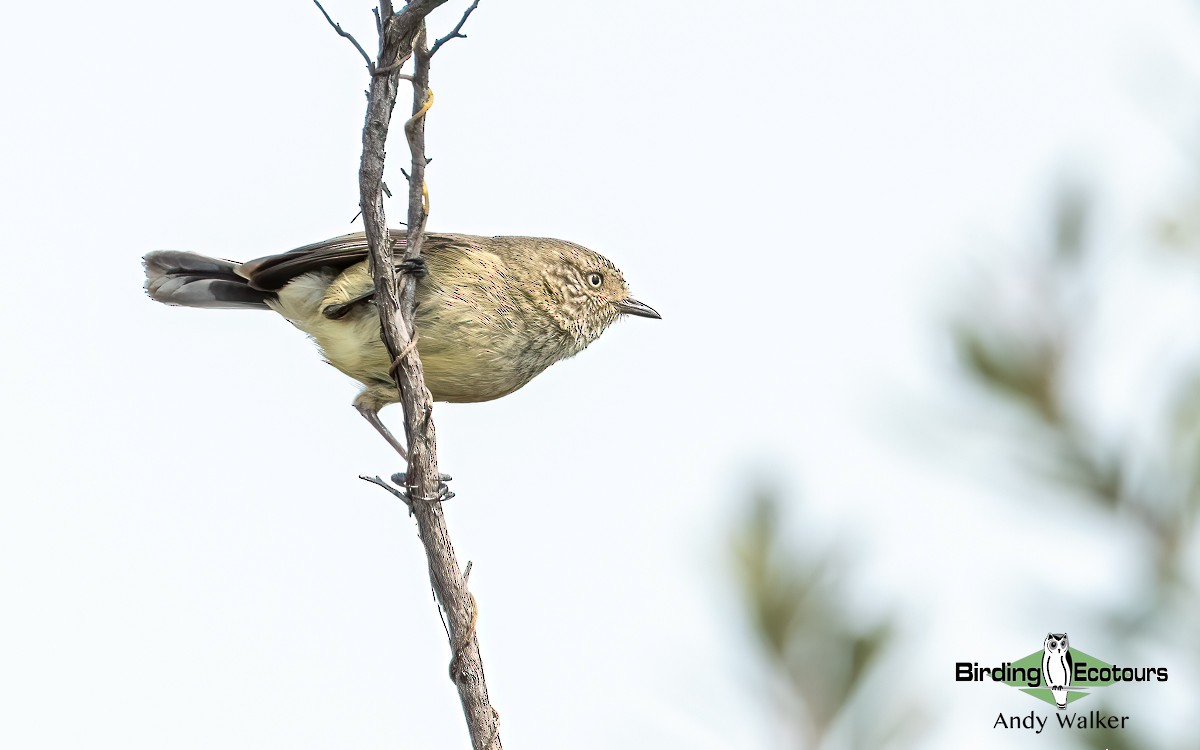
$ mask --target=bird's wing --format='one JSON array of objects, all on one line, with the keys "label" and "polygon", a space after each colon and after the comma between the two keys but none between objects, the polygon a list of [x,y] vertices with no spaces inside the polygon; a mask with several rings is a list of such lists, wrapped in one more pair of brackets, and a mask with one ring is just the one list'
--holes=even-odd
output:
[{"label": "bird's wing", "polygon": [[[277,291],[297,276],[323,268],[344,269],[366,259],[368,251],[365,233],[358,232],[312,244],[283,253],[260,258],[241,264],[237,269],[237,273],[248,281],[252,288],[265,291]],[[406,244],[406,231],[402,229],[392,229],[391,237],[396,254],[402,253]],[[432,240],[435,235],[426,235]]]}]

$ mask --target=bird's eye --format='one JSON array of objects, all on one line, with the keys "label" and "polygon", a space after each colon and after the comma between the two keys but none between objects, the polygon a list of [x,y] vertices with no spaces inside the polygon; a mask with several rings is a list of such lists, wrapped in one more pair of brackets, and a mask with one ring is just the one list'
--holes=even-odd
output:
[{"label": "bird's eye", "polygon": [[593,287],[600,287],[603,282],[603,278],[601,274],[594,272],[588,275],[587,279],[589,284]]}]

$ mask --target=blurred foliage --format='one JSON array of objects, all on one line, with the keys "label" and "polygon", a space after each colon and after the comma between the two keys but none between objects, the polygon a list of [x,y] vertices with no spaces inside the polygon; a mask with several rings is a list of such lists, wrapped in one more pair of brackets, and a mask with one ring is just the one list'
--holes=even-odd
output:
[{"label": "blurred foliage", "polygon": [[[1025,263],[1006,280],[1019,286],[1020,310],[979,302],[1004,296],[995,289],[973,290],[965,312],[952,322],[954,344],[965,372],[994,395],[1023,409],[1035,425],[1033,441],[1025,430],[1012,438],[1024,448],[1037,475],[1068,485],[1099,513],[1110,516],[1135,545],[1152,551],[1152,565],[1130,567],[1145,574],[1135,594],[1126,598],[1119,610],[1098,608],[1096,621],[1109,628],[1116,641],[1179,644],[1178,658],[1193,660],[1190,665],[1177,661],[1170,668],[1185,671],[1200,669],[1200,636],[1197,630],[1200,583],[1188,557],[1200,514],[1200,360],[1184,364],[1174,373],[1156,372],[1172,384],[1161,410],[1149,393],[1124,423],[1145,422],[1147,414],[1160,414],[1148,432],[1101,435],[1090,419],[1099,404],[1080,389],[1073,372],[1120,364],[1095,346],[1099,315],[1095,301],[1102,299],[1114,275],[1094,272],[1102,262],[1086,236],[1091,204],[1085,191],[1069,185],[1061,190],[1052,208],[1050,239],[1033,263]],[[1092,748],[1150,747],[1136,730],[1083,732],[1077,739]],[[1193,732],[1189,746],[1200,746],[1200,733]],[[1194,338],[1200,325],[1180,328]],[[1155,363],[1144,362],[1145,371],[1156,371]]]},{"label": "blurred foliage", "polygon": [[781,535],[781,503],[777,492],[761,487],[752,493],[746,514],[735,530],[732,548],[746,615],[775,679],[772,689],[789,746],[812,748],[824,746],[880,748],[914,734],[920,713],[913,709],[890,713],[871,705],[868,682],[895,641],[892,621],[865,625],[843,609],[847,567],[832,553],[799,555]]}]

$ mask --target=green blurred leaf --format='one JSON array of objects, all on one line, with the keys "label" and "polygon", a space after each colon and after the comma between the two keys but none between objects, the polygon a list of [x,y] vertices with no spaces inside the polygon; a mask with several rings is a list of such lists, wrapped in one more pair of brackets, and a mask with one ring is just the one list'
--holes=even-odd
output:
[{"label": "green blurred leaf", "polygon": [[[761,487],[753,491],[743,519],[736,525],[732,540],[733,557],[748,622],[763,650],[764,658],[789,691],[785,704],[795,707],[796,715],[790,717],[798,736],[809,738],[809,744],[818,744],[851,709],[857,693],[893,642],[893,624],[863,625],[843,610],[845,567],[827,551],[797,551],[788,545],[780,533],[781,506],[777,493]],[[862,726],[857,734],[874,737],[899,736],[900,729],[874,712],[866,712],[878,726]]]}]

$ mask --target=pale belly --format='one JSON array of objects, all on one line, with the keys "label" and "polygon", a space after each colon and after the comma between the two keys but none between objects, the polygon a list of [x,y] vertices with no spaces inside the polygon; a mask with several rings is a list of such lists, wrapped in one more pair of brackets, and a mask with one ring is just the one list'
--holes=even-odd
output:
[{"label": "pale belly", "polygon": [[[559,357],[547,350],[553,348],[528,340],[512,328],[483,327],[469,316],[446,314],[424,303],[418,321],[418,351],[423,365],[426,384],[435,401],[462,402],[480,402],[499,398],[522,387]],[[378,393],[377,400],[391,402],[397,400],[389,372],[390,358],[379,336],[379,322],[374,304],[359,304],[343,318],[332,320],[321,314],[321,304],[333,272],[320,272],[299,277],[285,287],[269,305],[312,338],[330,364]]]}]

